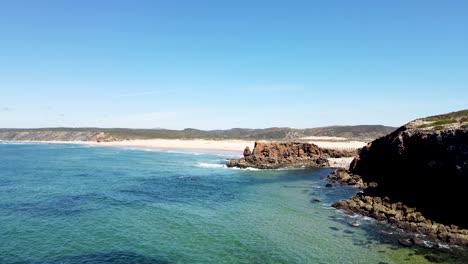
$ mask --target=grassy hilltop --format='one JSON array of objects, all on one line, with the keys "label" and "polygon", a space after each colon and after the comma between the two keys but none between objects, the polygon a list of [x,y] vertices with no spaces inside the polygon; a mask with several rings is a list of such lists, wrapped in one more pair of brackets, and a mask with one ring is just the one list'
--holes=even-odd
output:
[{"label": "grassy hilltop", "polygon": [[115,140],[138,139],[231,139],[258,140],[283,140],[300,139],[315,136],[325,136],[340,137],[359,140],[371,140],[389,133],[395,130],[395,127],[390,127],[378,125],[362,125],[358,126],[334,126],[304,129],[282,128],[250,129],[242,128],[235,128],[227,130],[201,130],[188,128],[183,130],[153,129],[100,128],[50,128],[28,129],[0,129],[0,140],[90,140],[99,133],[104,133],[107,137]]}]

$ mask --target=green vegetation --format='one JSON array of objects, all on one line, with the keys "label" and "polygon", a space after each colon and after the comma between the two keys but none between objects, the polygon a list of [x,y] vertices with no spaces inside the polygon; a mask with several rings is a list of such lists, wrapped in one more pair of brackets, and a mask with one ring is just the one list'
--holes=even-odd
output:
[{"label": "green vegetation", "polygon": [[457,120],[443,119],[444,120],[440,120],[430,123],[419,126],[420,128],[431,127],[435,127],[437,126],[444,127],[444,125],[456,123],[458,123],[458,121]]},{"label": "green vegetation", "polygon": [[371,140],[387,134],[395,130],[395,127],[390,127],[375,125],[365,125],[361,126],[336,126],[305,129],[281,128],[252,129],[236,128],[225,130],[212,130],[208,131],[188,128],[183,130],[153,129],[136,129],[114,128],[52,128],[30,129],[0,129],[0,133],[11,132],[104,132],[108,135],[120,140],[131,139],[152,139],[156,138],[163,139],[205,139],[220,140],[225,139],[264,140],[287,140],[298,139],[311,136],[328,136],[341,137],[350,139]]},{"label": "green vegetation", "polygon": [[445,114],[428,117],[423,120],[428,121],[435,121],[447,119],[455,120],[459,120],[464,118],[468,118],[468,110],[460,110],[462,111],[453,112]]},{"label": "green vegetation", "polygon": [[426,122],[431,122],[418,126],[418,128],[425,128],[432,127],[437,130],[443,129],[448,125],[453,125],[458,124],[462,125],[467,122],[468,122],[468,110],[463,110],[461,111],[453,112],[446,114],[438,115],[429,117],[422,119],[422,120]]}]

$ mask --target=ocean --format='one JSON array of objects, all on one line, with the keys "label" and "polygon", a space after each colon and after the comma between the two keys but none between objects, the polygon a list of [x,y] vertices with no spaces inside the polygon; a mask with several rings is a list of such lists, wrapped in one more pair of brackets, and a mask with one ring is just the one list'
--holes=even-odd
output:
[{"label": "ocean", "polygon": [[295,263],[428,263],[422,251],[397,245],[398,231],[366,218],[348,216],[329,206],[336,200],[349,197],[359,190],[349,187],[325,188],[325,177],[331,170],[326,168],[282,170],[249,170],[229,169],[222,165],[230,155],[225,153],[186,153],[174,151],[155,151],[78,145],[29,144],[0,144],[0,264],[19,263],[144,263]]}]

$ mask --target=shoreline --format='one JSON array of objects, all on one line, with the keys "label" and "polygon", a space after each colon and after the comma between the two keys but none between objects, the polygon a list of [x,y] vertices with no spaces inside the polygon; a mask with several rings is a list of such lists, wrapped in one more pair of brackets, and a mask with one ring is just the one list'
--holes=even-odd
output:
[{"label": "shoreline", "polygon": [[150,140],[131,140],[107,142],[85,141],[38,141],[32,140],[10,141],[0,140],[0,143],[25,144],[53,144],[76,145],[81,145],[101,147],[112,147],[133,149],[140,150],[180,151],[192,153],[193,152],[201,152],[209,154],[216,153],[227,154],[241,156],[245,147],[248,146],[253,148],[254,142],[235,140],[221,140],[223,141],[191,139],[189,140],[178,139],[174,140],[158,139]]},{"label": "shoreline", "polygon": [[[246,140],[233,140],[235,139],[221,140],[193,139],[145,139],[143,140],[130,140],[106,142],[86,141],[36,141],[32,140],[10,141],[0,140],[0,142],[10,143],[55,144],[76,144],[96,146],[124,147],[137,149],[168,150],[199,150],[213,152],[219,151],[242,155],[244,150],[247,145],[250,149],[254,148],[255,140],[250,141]],[[309,141],[321,148],[348,150],[357,149],[366,145],[366,142],[356,141],[345,141],[341,142],[331,141]]]},{"label": "shoreline", "polygon": [[[360,192],[349,198],[336,201],[331,206],[341,211],[347,215],[354,215],[362,217],[368,217],[378,222],[403,231],[406,235],[397,241],[398,243],[406,247],[411,247],[415,246],[433,250],[438,252],[443,250],[444,245],[453,249],[451,254],[468,256],[466,250],[468,246],[468,229],[464,229],[452,224],[445,223],[443,224],[432,219],[427,218],[414,207],[407,206],[404,202],[394,201],[387,197],[382,197],[378,195],[371,195]],[[338,169],[327,176],[328,187],[339,187],[344,185],[353,185],[362,190],[376,187],[362,181],[360,176],[351,174],[346,170]],[[351,181],[358,183],[356,184],[351,184]],[[423,240],[420,236],[424,237]]]}]

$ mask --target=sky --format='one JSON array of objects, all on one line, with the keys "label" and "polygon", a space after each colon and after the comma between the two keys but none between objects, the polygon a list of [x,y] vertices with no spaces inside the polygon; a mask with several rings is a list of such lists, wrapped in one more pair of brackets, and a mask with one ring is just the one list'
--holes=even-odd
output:
[{"label": "sky", "polygon": [[186,127],[204,129],[287,127],[303,128],[334,125],[377,124],[399,126],[415,118],[468,108],[468,1],[397,0],[393,1],[358,0],[298,1],[243,1],[196,0],[146,1],[91,0],[70,1],[0,0],[0,128],[56,127],[113,127],[182,129]]}]

